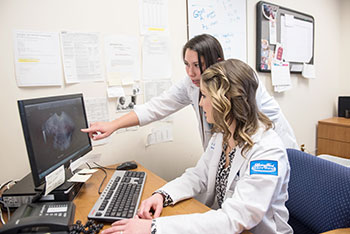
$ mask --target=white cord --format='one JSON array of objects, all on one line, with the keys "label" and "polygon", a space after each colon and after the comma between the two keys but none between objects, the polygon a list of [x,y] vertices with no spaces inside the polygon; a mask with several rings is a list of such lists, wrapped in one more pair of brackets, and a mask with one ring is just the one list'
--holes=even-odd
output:
[{"label": "white cord", "polygon": [[3,218],[2,211],[0,208],[0,218],[3,225],[5,224],[5,222]]},{"label": "white cord", "polygon": [[18,181],[19,180],[11,180],[9,181],[4,183],[0,185],[0,189],[1,189],[6,186],[7,188],[8,189]]},{"label": "white cord", "polygon": [[[8,222],[10,219],[10,210],[8,206],[2,201],[0,201],[0,202],[3,206],[7,208],[8,218]],[[4,225],[5,223],[5,222],[3,218],[2,212],[1,208],[0,210],[1,221]]]}]

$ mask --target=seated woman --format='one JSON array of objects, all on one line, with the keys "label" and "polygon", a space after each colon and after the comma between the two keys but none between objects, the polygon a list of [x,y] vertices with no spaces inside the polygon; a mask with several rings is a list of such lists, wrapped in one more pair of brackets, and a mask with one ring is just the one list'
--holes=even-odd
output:
[{"label": "seated woman", "polygon": [[[286,151],[281,140],[272,128],[272,121],[258,110],[255,97],[258,84],[258,80],[253,69],[241,61],[232,59],[214,64],[202,74],[200,87],[202,94],[200,104],[204,110],[207,121],[212,124],[214,133],[210,141],[209,146],[194,168],[187,169],[182,176],[170,182],[155,192],[152,196],[141,203],[138,216],[143,219],[136,218],[128,220],[123,220],[113,223],[111,227],[102,233],[214,233],[240,233],[244,230],[250,230],[254,233],[270,234],[283,233],[294,233],[287,222],[289,215],[285,203],[288,198],[287,192],[290,169]],[[204,197],[207,205],[214,209],[202,214],[195,214],[159,217],[163,206],[172,205],[182,200],[193,197],[200,194]],[[151,209],[155,211],[153,221],[150,213]]]}]

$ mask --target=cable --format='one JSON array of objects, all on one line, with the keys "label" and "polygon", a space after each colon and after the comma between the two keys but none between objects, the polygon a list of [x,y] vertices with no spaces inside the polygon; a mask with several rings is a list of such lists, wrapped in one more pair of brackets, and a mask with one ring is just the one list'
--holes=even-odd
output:
[{"label": "cable", "polygon": [[[90,168],[88,169],[98,169],[102,170],[105,174],[104,178],[103,178],[98,190],[98,192],[99,196],[102,192],[100,191],[103,184],[107,177],[107,171],[104,169],[110,170],[110,168],[106,168],[98,166],[96,167],[91,167],[86,161],[86,165]],[[94,163],[94,164],[98,165],[99,164]]]},{"label": "cable", "polygon": [[[8,220],[9,222],[10,220],[10,210],[8,206],[7,206],[5,202],[1,201],[0,202],[3,206],[7,208]],[[3,218],[2,212],[1,208],[0,210],[1,221],[4,225],[5,223],[5,222]]]},{"label": "cable", "polygon": [[31,202],[34,203],[36,202],[41,198],[45,191],[46,187],[46,183],[45,183],[41,191],[34,196]]},{"label": "cable", "polygon": [[17,183],[17,180],[11,180],[9,181],[4,183],[0,185],[0,190],[4,188],[6,185],[7,187],[7,189],[9,189],[9,185],[12,183],[15,183],[13,184]]},{"label": "cable", "polygon": [[105,167],[100,165],[95,162],[93,162],[95,165],[101,168],[108,170],[116,170],[116,168],[111,168]]},{"label": "cable", "polygon": [[1,209],[0,211],[0,216],[1,222],[4,226],[6,224],[3,218],[2,211]]}]

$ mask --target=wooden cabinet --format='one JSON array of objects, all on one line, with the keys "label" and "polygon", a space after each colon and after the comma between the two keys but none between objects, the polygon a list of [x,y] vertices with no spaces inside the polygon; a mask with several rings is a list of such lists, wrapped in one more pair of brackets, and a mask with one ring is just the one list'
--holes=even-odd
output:
[{"label": "wooden cabinet", "polygon": [[317,154],[326,154],[333,155],[345,158],[350,158],[350,119],[339,117],[335,117],[328,119],[322,120],[318,122],[317,143]]}]

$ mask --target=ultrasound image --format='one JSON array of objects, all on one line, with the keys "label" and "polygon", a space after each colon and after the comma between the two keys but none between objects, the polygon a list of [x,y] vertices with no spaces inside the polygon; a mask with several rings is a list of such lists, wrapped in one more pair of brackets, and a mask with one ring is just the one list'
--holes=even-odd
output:
[{"label": "ultrasound image", "polygon": [[61,112],[61,116],[56,113],[53,115],[44,123],[42,127],[42,131],[45,143],[48,144],[52,144],[54,149],[58,150],[63,151],[69,148],[71,144],[72,140],[72,136],[75,129],[75,126],[73,120],[65,112]]}]

